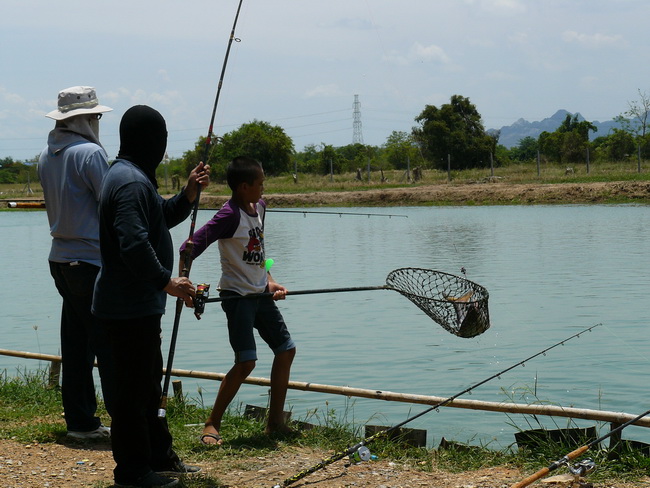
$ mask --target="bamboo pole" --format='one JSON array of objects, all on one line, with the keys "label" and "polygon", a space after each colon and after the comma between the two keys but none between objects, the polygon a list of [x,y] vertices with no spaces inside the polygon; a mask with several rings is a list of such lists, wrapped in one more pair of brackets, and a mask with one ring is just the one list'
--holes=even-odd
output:
[{"label": "bamboo pole", "polygon": [[[622,424],[637,417],[626,413],[550,405],[522,404],[461,399],[456,399],[443,406],[448,407],[516,414],[540,415],[607,422],[615,424]],[[296,390],[323,393],[363,398],[434,406],[445,401],[448,397],[431,396],[360,388],[293,381],[289,381],[288,388]],[[193,370],[172,369],[171,376],[221,381],[225,378],[225,374]],[[10,350],[0,349],[0,355],[4,355],[55,362],[61,362],[61,356]],[[243,383],[254,385],[270,387],[270,379],[259,377],[248,377]],[[645,427],[650,427],[650,416],[638,420],[634,425]]]}]

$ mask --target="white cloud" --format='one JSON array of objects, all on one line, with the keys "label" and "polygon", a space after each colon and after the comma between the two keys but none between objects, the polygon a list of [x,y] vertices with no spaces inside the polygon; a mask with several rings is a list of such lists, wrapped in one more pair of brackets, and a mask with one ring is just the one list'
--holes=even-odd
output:
[{"label": "white cloud", "polygon": [[450,62],[449,58],[443,49],[436,45],[424,46],[417,41],[409,50],[409,58],[413,61],[430,61],[443,63],[445,64]]},{"label": "white cloud", "polygon": [[319,98],[326,97],[339,96],[343,95],[343,93],[338,85],[334,84],[329,84],[325,85],[320,85],[305,92],[305,98]]},{"label": "white cloud", "polygon": [[166,69],[159,69],[158,72],[158,74],[161,80],[165,82],[170,82],[171,80],[169,73]]},{"label": "white cloud", "polygon": [[432,62],[436,62],[442,64],[446,64],[450,63],[450,58],[442,48],[436,45],[425,46],[418,42],[414,42],[405,54],[394,50],[385,55],[383,59],[390,63],[405,66],[415,63]]},{"label": "white cloud", "polygon": [[524,13],[526,10],[525,4],[520,0],[465,0],[468,5],[478,5],[482,10],[495,13],[516,14]]},{"label": "white cloud", "polygon": [[14,93],[8,92],[4,87],[0,86],[0,95],[3,101],[12,104],[20,104],[25,102],[24,98],[18,94]]},{"label": "white cloud", "polygon": [[599,48],[609,46],[618,46],[625,45],[626,41],[622,35],[607,35],[598,33],[594,34],[589,34],[579,33],[575,31],[569,30],[563,33],[562,39],[567,42],[576,42],[589,48]]}]

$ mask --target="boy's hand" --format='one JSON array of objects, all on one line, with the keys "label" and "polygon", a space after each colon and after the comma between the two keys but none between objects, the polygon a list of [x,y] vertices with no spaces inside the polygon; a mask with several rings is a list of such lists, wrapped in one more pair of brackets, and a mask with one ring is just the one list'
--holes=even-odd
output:
[{"label": "boy's hand", "polygon": [[193,301],[192,299],[195,295],[195,287],[189,279],[185,277],[177,277],[175,278],[171,278],[164,290],[168,294],[182,299],[187,307],[193,307]]},{"label": "boy's hand", "polygon": [[273,293],[273,300],[281,300],[285,299],[288,291],[285,287],[273,281],[269,280],[268,286],[269,292]]}]

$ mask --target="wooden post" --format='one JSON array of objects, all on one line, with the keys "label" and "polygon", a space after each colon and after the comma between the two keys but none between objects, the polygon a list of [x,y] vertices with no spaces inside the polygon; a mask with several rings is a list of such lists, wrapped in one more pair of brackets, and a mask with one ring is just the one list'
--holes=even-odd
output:
[{"label": "wooden post", "polygon": [[[611,458],[616,458],[618,454],[621,450],[622,444],[622,430],[612,433],[609,440],[609,452],[608,456],[611,460]],[[621,425],[621,423],[612,422],[610,425],[610,432],[613,431]]]},{"label": "wooden post", "polygon": [[61,362],[59,361],[50,361],[50,367],[48,379],[48,386],[54,388],[59,386],[60,382]]},{"label": "wooden post", "polygon": [[[406,428],[402,427],[391,431],[388,438],[394,441],[397,440],[413,447],[426,447],[426,438],[427,434],[426,430]],[[365,425],[365,438],[369,437],[378,433],[389,429],[391,427],[385,426],[369,425]]]},{"label": "wooden post", "polygon": [[174,380],[173,379],[172,384],[174,395],[174,397],[179,400],[182,401],[184,400],[182,386],[182,381],[180,380]]},{"label": "wooden post", "polygon": [[410,157],[411,156],[407,155],[407,182],[411,183],[410,165]]},{"label": "wooden post", "polygon": [[448,182],[452,181],[451,180],[451,173],[450,175],[451,167],[451,157],[449,153],[447,159],[447,164]]}]

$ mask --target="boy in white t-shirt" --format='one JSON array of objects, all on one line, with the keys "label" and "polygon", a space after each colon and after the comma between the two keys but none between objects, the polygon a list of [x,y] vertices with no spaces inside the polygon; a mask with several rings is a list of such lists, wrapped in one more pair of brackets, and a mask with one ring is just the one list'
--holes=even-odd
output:
[{"label": "boy in white t-shirt", "polygon": [[[230,343],[235,354],[235,363],[222,381],[211,413],[205,424],[201,439],[202,443],[208,445],[221,445],[220,425],[223,415],[244,381],[255,368],[257,357],[253,329],[256,329],[275,354],[271,373],[271,393],[269,414],[265,433],[270,434],[287,434],[292,432],[285,422],[283,413],[291,367],[296,351],[295,345],[274,300],[284,299],[287,292],[286,288],[274,281],[265,266],[264,239],[264,221],[266,205],[262,199],[264,174],[261,164],[255,159],[247,157],[236,157],[227,167],[227,181],[233,195],[214,216],[211,220],[193,234],[191,260],[195,259],[213,242],[218,241],[222,273],[219,286],[221,296],[258,294],[268,292],[274,295],[255,298],[225,300],[221,302],[227,317]],[[181,252],[185,251],[185,243],[181,248]]]}]

